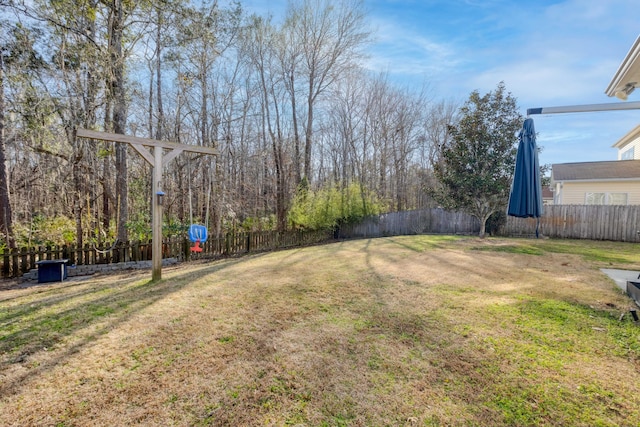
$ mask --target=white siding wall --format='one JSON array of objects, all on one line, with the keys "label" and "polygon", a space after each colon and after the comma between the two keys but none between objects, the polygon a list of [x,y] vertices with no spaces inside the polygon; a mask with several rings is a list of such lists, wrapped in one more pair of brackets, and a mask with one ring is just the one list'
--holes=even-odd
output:
[{"label": "white siding wall", "polygon": [[627,193],[627,203],[630,205],[640,205],[640,180],[628,181],[589,182],[564,182],[560,189],[560,183],[556,183],[557,204],[571,205],[581,205],[585,204],[585,199],[586,193]]},{"label": "white siding wall", "polygon": [[640,159],[640,137],[638,137],[623,147],[619,149],[618,148],[617,160],[622,160],[622,157],[625,152],[632,148],[634,149],[634,154],[633,159],[637,160]]},{"label": "white siding wall", "polygon": [[553,203],[554,205],[558,205],[563,204],[562,200],[563,196],[563,184],[559,182],[555,182],[557,183],[554,183],[553,196],[554,194]]}]

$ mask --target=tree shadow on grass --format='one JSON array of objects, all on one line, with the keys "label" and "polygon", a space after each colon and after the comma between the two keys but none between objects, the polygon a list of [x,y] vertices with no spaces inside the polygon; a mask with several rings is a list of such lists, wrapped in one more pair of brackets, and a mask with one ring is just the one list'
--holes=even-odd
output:
[{"label": "tree shadow on grass", "polygon": [[[65,362],[68,358],[147,307],[171,294],[188,286],[195,280],[243,262],[245,257],[221,261],[155,282],[135,276],[110,281],[106,280],[97,285],[88,285],[84,287],[78,282],[73,285],[66,284],[63,288],[53,286],[39,293],[42,299],[33,294],[25,295],[23,302],[13,297],[11,306],[0,300],[0,374],[14,364],[21,364],[27,370],[4,380],[0,383],[0,395],[16,394],[29,380]],[[42,362],[30,363],[32,358],[48,350],[53,355]],[[65,344],[65,340],[71,340],[71,344]]]}]

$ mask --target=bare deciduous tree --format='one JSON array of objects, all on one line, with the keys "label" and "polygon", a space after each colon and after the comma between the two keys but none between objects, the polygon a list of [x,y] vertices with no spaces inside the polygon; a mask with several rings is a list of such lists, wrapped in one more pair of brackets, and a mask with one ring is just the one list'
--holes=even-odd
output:
[{"label": "bare deciduous tree", "polygon": [[365,16],[361,0],[342,0],[336,4],[328,0],[306,0],[300,3],[291,2],[287,14],[287,24],[284,30],[293,32],[292,43],[299,44],[301,51],[301,66],[297,67],[306,87],[306,120],[304,126],[305,140],[303,166],[303,176],[307,181],[311,181],[315,109],[321,96],[346,72],[356,64],[357,59],[362,56],[361,49],[368,42],[369,34],[365,28]]}]

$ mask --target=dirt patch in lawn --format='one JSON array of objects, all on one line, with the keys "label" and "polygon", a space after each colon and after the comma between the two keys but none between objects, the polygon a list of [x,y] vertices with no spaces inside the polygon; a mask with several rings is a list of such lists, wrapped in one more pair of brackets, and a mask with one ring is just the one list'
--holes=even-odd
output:
[{"label": "dirt patch in lawn", "polygon": [[598,269],[599,262],[542,243],[531,250],[531,240],[413,236],[353,241],[204,264],[184,265],[165,270],[161,283],[148,283],[148,271],[98,277],[85,281],[0,291],[0,425],[355,425],[630,425],[640,418],[639,329],[623,315],[632,305]]}]

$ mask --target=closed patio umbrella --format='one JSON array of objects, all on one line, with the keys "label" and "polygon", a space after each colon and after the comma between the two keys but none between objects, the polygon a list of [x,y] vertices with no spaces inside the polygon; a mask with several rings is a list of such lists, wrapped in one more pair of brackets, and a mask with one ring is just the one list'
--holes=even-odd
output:
[{"label": "closed patio umbrella", "polygon": [[[538,153],[533,119],[527,118],[524,122],[523,127],[519,135],[519,143],[517,152],[515,169],[508,207],[507,213],[511,216],[526,218],[529,217],[539,218],[543,213],[542,202],[542,193]],[[536,237],[538,237],[538,227],[536,227]]]}]

